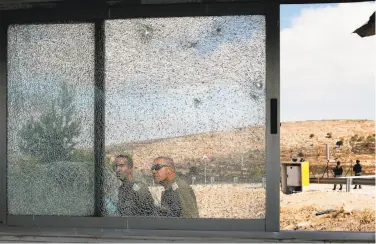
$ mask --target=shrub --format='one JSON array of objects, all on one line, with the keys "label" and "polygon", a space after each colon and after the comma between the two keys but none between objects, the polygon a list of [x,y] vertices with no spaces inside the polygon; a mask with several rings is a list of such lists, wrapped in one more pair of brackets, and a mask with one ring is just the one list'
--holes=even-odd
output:
[{"label": "shrub", "polygon": [[357,141],[359,137],[358,134],[355,134],[355,135],[351,137],[351,141]]},{"label": "shrub", "polygon": [[330,132],[328,133],[327,134],[326,138],[332,138],[332,133]]},{"label": "shrub", "polygon": [[337,141],[336,144],[336,146],[343,146],[343,141]]},{"label": "shrub", "polygon": [[375,140],[375,136],[371,135],[369,135],[366,140],[368,141],[366,142],[374,142]]},{"label": "shrub", "polygon": [[193,166],[189,168],[189,173],[187,174],[192,175],[197,175],[198,173],[198,167],[194,166]]},{"label": "shrub", "polygon": [[374,223],[375,221],[375,211],[374,211],[371,209],[365,209],[365,210],[361,212],[360,217],[360,223],[363,224]]},{"label": "shrub", "polygon": [[78,149],[74,149],[71,154],[70,159],[72,161],[89,162],[94,162],[94,154],[93,150]]},{"label": "shrub", "polygon": [[314,136],[314,134],[310,134],[310,135],[311,140]]},{"label": "shrub", "polygon": [[60,93],[60,97],[53,101],[51,108],[37,119],[32,118],[23,126],[19,132],[20,138],[19,147],[21,152],[26,156],[30,156],[42,162],[53,162],[69,160],[76,144],[75,139],[79,136],[81,127],[81,120],[73,118],[76,113],[77,112],[73,103],[74,98],[74,94],[70,91],[66,85],[63,85]]}]

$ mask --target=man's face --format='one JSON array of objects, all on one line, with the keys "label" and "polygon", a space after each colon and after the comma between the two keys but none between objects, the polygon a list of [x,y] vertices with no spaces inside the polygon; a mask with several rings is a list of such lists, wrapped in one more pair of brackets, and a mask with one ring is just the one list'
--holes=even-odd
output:
[{"label": "man's face", "polygon": [[117,158],[115,161],[116,172],[116,176],[121,180],[124,181],[128,180],[128,176],[130,172],[130,170],[127,165],[126,163],[127,159],[121,158]]},{"label": "man's face", "polygon": [[164,166],[163,161],[164,160],[157,160],[153,162],[153,167],[152,171],[153,177],[156,181],[161,183],[167,181],[169,173],[170,173],[171,168],[167,166]]}]

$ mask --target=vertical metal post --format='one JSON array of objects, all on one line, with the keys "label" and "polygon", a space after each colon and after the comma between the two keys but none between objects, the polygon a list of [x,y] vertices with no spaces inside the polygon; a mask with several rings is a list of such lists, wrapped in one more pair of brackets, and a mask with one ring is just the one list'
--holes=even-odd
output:
[{"label": "vertical metal post", "polygon": [[104,21],[96,21],[95,24],[95,87],[94,122],[94,143],[95,165],[95,216],[102,216],[103,206],[104,206],[103,195],[104,166],[105,158],[105,128],[104,130],[105,122],[105,38]]},{"label": "vertical metal post", "polygon": [[2,15],[4,13],[0,11],[0,139],[0,202],[0,226],[6,224],[7,210],[7,32],[8,26],[5,20]]},{"label": "vertical metal post", "polygon": [[329,161],[330,159],[330,148],[328,144],[326,144],[326,160]]},{"label": "vertical metal post", "polygon": [[350,192],[351,191],[352,179],[353,178],[346,178],[346,192]]},{"label": "vertical metal post", "polygon": [[279,2],[275,0],[267,1],[266,16],[266,123],[266,169],[266,210],[265,214],[266,218],[266,223],[265,230],[269,232],[275,232],[280,230],[280,197],[280,188],[279,186],[280,180],[280,111],[279,107],[280,105],[280,49]]},{"label": "vertical metal post", "polygon": [[205,180],[204,178],[205,182],[205,186],[207,183],[207,169],[206,162],[204,162],[204,176]]},{"label": "vertical metal post", "polygon": [[262,188],[266,189],[266,179],[264,176],[262,179]]}]

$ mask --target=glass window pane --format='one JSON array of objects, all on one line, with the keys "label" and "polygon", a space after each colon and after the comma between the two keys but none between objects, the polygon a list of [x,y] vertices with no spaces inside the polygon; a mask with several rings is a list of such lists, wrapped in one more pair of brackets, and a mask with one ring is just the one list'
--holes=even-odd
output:
[{"label": "glass window pane", "polygon": [[[170,217],[211,218],[235,218],[244,219],[265,217],[265,190],[262,185],[266,175],[265,146],[265,16],[226,16],[222,17],[201,17],[112,20],[106,22],[106,99],[105,110],[106,121],[105,136],[106,148],[105,211],[107,215],[120,216],[158,215]],[[131,156],[134,166],[129,164]]]},{"label": "glass window pane", "polygon": [[92,215],[94,211],[94,158],[93,154],[94,90],[94,29],[92,24],[58,24],[54,25],[13,25],[9,27],[8,52],[8,175],[7,183],[8,195],[8,213],[12,215],[66,215],[73,216]]}]

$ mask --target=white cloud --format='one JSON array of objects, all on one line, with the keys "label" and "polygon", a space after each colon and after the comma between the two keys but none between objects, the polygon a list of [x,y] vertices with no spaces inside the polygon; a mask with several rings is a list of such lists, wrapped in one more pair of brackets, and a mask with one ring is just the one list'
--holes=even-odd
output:
[{"label": "white cloud", "polygon": [[291,28],[283,29],[281,33],[281,121],[333,119],[375,119],[375,44],[376,36],[361,38],[356,34],[351,34],[354,30],[367,22],[369,17],[375,9],[375,3],[345,3],[334,6],[310,8],[303,9],[298,17],[293,19]]},{"label": "white cloud", "polygon": [[[219,17],[202,17],[114,20],[108,21],[106,25],[106,144],[137,140],[171,137],[217,130],[226,130],[256,124],[265,124],[265,18],[261,16],[223,16]],[[201,101],[199,106],[194,106],[194,98]]]}]

